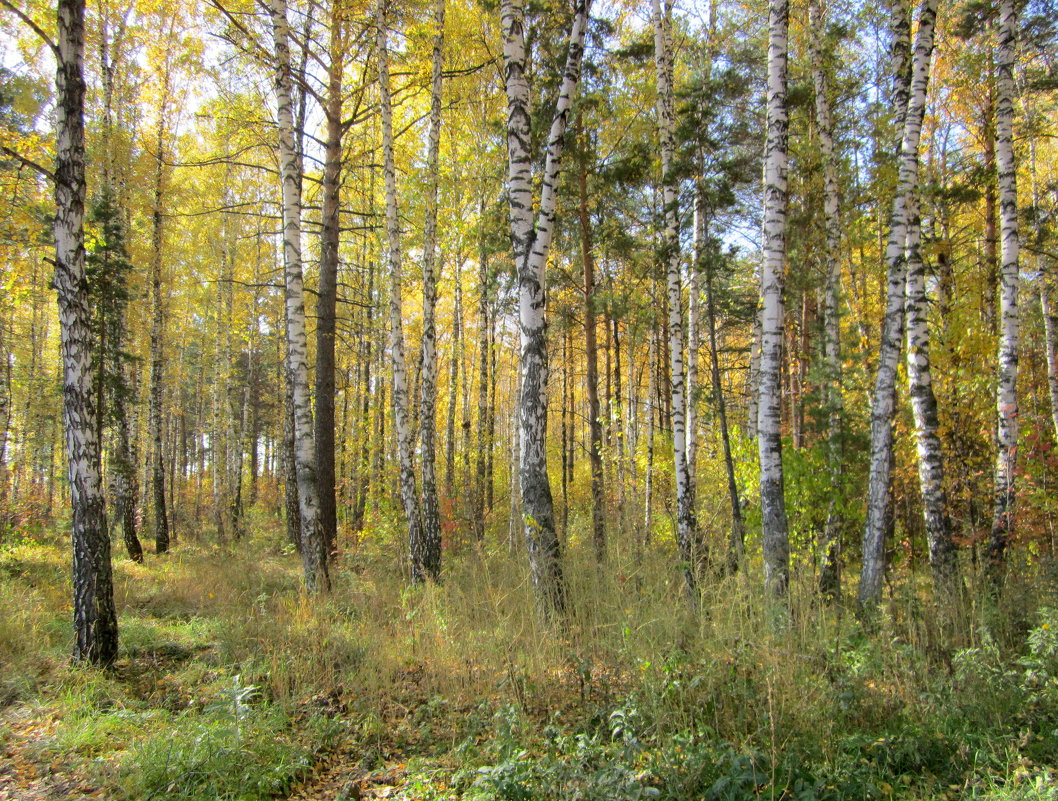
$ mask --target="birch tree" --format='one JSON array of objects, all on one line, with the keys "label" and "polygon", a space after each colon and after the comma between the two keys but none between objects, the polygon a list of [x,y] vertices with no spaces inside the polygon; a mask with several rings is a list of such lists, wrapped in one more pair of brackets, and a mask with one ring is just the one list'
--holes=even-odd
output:
[{"label": "birch tree", "polygon": [[785,597],[789,576],[789,543],[785,501],[781,444],[781,358],[784,322],[784,303],[783,296],[786,247],[788,115],[787,106],[787,74],[789,11],[789,0],[770,0],[767,70],[767,136],[765,149],[763,258],[761,274],[761,321],[757,436],[760,465],[760,483],[765,582],[766,590],[774,597]]},{"label": "birch tree", "polygon": [[[436,322],[437,283],[435,272],[437,240],[438,168],[440,147],[445,0],[435,0],[434,13],[435,32],[432,55],[431,98],[427,161],[426,211],[423,253],[423,326],[420,428],[422,481],[421,499],[422,525],[421,566],[430,577],[438,579],[441,567],[441,538],[436,475],[436,407],[437,385]],[[457,363],[454,353],[452,362]]]},{"label": "birch tree", "polygon": [[906,251],[910,204],[918,182],[919,159],[918,155],[928,82],[938,0],[924,0],[920,13],[909,84],[905,76],[903,51],[908,37],[906,15],[900,0],[894,0],[894,99],[897,104],[906,97],[905,111],[898,104],[898,118],[903,122],[898,167],[898,182],[893,202],[886,248],[887,282],[886,305],[871,414],[871,441],[866,523],[863,541],[861,573],[857,601],[860,614],[870,618],[881,598],[884,564],[885,533],[891,514],[891,475],[893,463],[893,422],[895,410],[897,369],[903,333],[906,273]]},{"label": "birch tree", "polygon": [[301,203],[299,158],[295,142],[295,127],[292,106],[292,82],[286,0],[271,0],[269,5],[275,48],[275,74],[282,197],[283,247],[285,271],[285,312],[287,343],[287,369],[293,408],[294,464],[297,481],[302,561],[308,591],[326,592],[331,588],[321,521],[313,423],[309,391],[301,242]]},{"label": "birch tree", "polygon": [[943,454],[938,434],[939,420],[936,397],[933,389],[925,280],[925,268],[920,251],[921,229],[918,198],[914,194],[909,200],[909,221],[906,252],[907,271],[906,286],[907,366],[910,398],[915,420],[919,479],[929,558],[937,595],[950,598],[956,594],[958,587],[957,563],[944,487]]},{"label": "birch tree", "polygon": [[533,583],[542,612],[549,616],[565,611],[566,595],[546,461],[547,400],[547,346],[545,312],[545,268],[554,232],[558,182],[568,120],[574,92],[579,81],[590,0],[576,0],[562,80],[547,140],[538,210],[534,215],[530,120],[530,92],[526,74],[524,0],[501,0],[500,11],[504,45],[504,72],[508,105],[507,141],[508,159],[508,194],[511,241],[519,287],[520,361],[519,417],[520,421],[520,455],[519,476],[523,525]]},{"label": "birch tree", "polygon": [[694,488],[688,461],[687,430],[687,411],[681,281],[681,257],[679,239],[678,185],[675,169],[675,122],[671,36],[672,0],[652,0],[657,91],[657,111],[662,171],[662,196],[664,220],[663,250],[667,276],[666,285],[668,300],[668,332],[671,379],[672,422],[675,478],[677,501],[677,543],[685,581],[685,588],[693,604],[697,601],[697,581],[700,561],[704,555],[695,520]]},{"label": "birch tree", "polygon": [[390,275],[390,309],[389,344],[392,373],[392,406],[397,445],[399,469],[399,491],[406,519],[413,581],[422,582],[429,572],[429,556],[422,532],[422,522],[417,493],[413,457],[413,436],[409,407],[409,393],[402,322],[402,256],[397,193],[391,94],[386,22],[386,2],[382,0],[378,7],[376,40],[381,108],[386,206],[385,214],[387,242],[387,259]]},{"label": "birch tree", "polygon": [[57,8],[57,41],[51,47],[56,59],[56,158],[54,176],[56,212],[53,227],[56,254],[54,280],[58,300],[62,364],[65,436],[72,519],[74,647],[74,658],[106,666],[112,663],[117,655],[118,633],[114,602],[110,546],[98,458],[100,444],[95,427],[91,366],[93,340],[88,288],[85,278],[84,217],[85,204],[84,117],[85,82],[83,72],[85,4],[82,0],[59,0]]},{"label": "birch tree", "polygon": [[1014,531],[1014,515],[1018,420],[1017,384],[1019,321],[1018,317],[1019,241],[1017,191],[1013,125],[1015,88],[1013,73],[1017,32],[1017,17],[1013,0],[1000,0],[996,51],[997,91],[996,116],[996,155],[1000,210],[1001,260],[1000,291],[1000,335],[998,353],[999,372],[996,393],[997,421],[997,452],[994,475],[994,515],[988,548],[989,570],[997,581],[1008,542]]}]

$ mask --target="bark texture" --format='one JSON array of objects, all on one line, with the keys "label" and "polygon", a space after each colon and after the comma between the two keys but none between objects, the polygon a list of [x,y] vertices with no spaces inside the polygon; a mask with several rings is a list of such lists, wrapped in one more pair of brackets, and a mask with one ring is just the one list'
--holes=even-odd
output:
[{"label": "bark texture", "polygon": [[1017,28],[1017,18],[1013,0],[1002,0],[999,4],[999,23],[996,53],[997,87],[996,122],[996,154],[1000,211],[1001,260],[1000,275],[1000,336],[998,352],[998,378],[996,394],[997,420],[997,453],[995,466],[993,523],[988,548],[989,569],[994,579],[998,579],[1005,557],[1005,550],[1014,530],[1015,492],[1018,428],[1018,406],[1017,391],[1019,321],[1018,312],[1019,229],[1013,123],[1015,94],[1014,69]]},{"label": "bark texture", "polygon": [[925,283],[925,268],[920,251],[921,229],[917,197],[913,195],[909,202],[909,222],[906,252],[907,269],[906,288],[907,366],[910,398],[915,420],[919,481],[929,556],[935,589],[939,596],[953,598],[958,592],[958,577],[955,545],[953,541],[944,485],[944,463],[940,438],[938,409],[932,381],[929,332]]},{"label": "bark texture", "polygon": [[309,393],[307,347],[301,243],[301,197],[300,162],[295,142],[295,128],[292,107],[292,85],[286,0],[269,0],[275,48],[275,82],[278,105],[279,148],[282,189],[283,245],[285,272],[285,304],[288,372],[291,388],[293,416],[294,465],[297,479],[302,559],[306,588],[311,592],[326,592],[331,588],[320,513],[319,490],[312,410]]},{"label": "bark texture", "polygon": [[[437,238],[438,171],[441,127],[442,81],[445,10],[444,0],[435,0],[434,11],[435,34],[433,43],[430,124],[428,138],[426,204],[423,255],[423,326],[420,416],[421,469],[422,473],[421,506],[422,521],[421,570],[434,579],[439,578],[441,567],[441,537],[436,474],[436,413],[437,379],[436,324],[437,283],[435,269]],[[453,362],[458,364],[454,353]]]},{"label": "bark texture", "polygon": [[894,1],[894,99],[907,98],[906,111],[897,114],[903,123],[898,169],[898,181],[890,219],[890,232],[886,247],[887,279],[886,305],[871,414],[871,442],[866,521],[862,552],[862,565],[857,600],[860,616],[871,617],[881,599],[885,562],[885,539],[892,520],[891,476],[893,464],[893,423],[895,411],[897,370],[903,334],[906,269],[906,249],[910,202],[918,182],[919,161],[918,154],[928,83],[937,0],[925,0],[921,8],[909,84],[905,79],[902,51],[906,26],[906,15],[899,0]]},{"label": "bark texture", "polygon": [[545,267],[554,231],[559,173],[573,94],[579,81],[590,0],[576,0],[565,66],[547,141],[538,212],[534,213],[532,178],[530,92],[526,76],[525,26],[523,0],[502,0],[500,7],[508,113],[507,136],[508,152],[509,212],[511,239],[519,287],[520,359],[520,455],[519,476],[523,522],[532,578],[541,610],[546,617],[563,612],[567,601],[546,462],[547,400],[547,343],[545,313]]},{"label": "bark texture", "polygon": [[786,595],[789,577],[789,542],[784,490],[781,442],[781,362],[784,322],[784,278],[786,249],[788,114],[787,107],[787,76],[789,9],[788,0],[770,0],[767,84],[767,137],[765,150],[763,259],[761,275],[761,342],[759,368],[760,374],[757,433],[760,468],[760,482],[765,581],[766,590],[773,597],[780,598]]},{"label": "bark texture", "polygon": [[657,111],[662,171],[662,196],[665,226],[663,240],[668,306],[668,333],[671,380],[672,423],[677,511],[677,543],[688,596],[693,604],[697,602],[698,592],[697,587],[700,564],[704,554],[695,519],[694,487],[688,462],[685,367],[681,280],[681,258],[679,240],[678,184],[675,169],[675,121],[671,35],[672,0],[652,0],[657,91]]},{"label": "bark texture", "polygon": [[390,321],[389,344],[392,369],[392,406],[397,445],[400,496],[407,522],[412,580],[418,582],[424,581],[429,573],[427,548],[422,532],[422,522],[417,493],[413,457],[413,435],[409,407],[409,392],[402,323],[402,260],[394,151],[392,111],[385,6],[383,1],[378,12],[377,53],[381,101],[386,209],[387,258],[390,275]]},{"label": "bark texture", "polygon": [[83,71],[85,3],[81,0],[59,0],[57,9],[56,138],[55,192],[56,214],[53,226],[56,250],[54,282],[58,295],[63,383],[63,410],[72,518],[74,659],[109,666],[117,655],[118,633],[114,602],[110,547],[98,459],[100,444],[96,435],[92,380],[92,322],[85,272],[84,224],[85,196],[84,124],[85,85]]}]

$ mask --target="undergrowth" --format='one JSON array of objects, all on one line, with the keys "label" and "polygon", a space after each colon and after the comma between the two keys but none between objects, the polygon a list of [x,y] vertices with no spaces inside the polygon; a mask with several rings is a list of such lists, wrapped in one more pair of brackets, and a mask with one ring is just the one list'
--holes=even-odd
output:
[{"label": "undergrowth", "polygon": [[28,540],[0,549],[0,706],[39,724],[37,736],[8,733],[0,738],[42,764],[59,757],[73,760],[110,798],[263,799],[282,797],[309,777],[325,755],[339,753],[354,773],[402,764],[399,794],[407,798],[528,799],[876,799],[905,798],[1058,799],[1058,600],[1041,590],[1055,584],[1041,569],[1013,571],[1005,599],[948,611],[933,608],[924,578],[916,576],[892,587],[881,626],[866,633],[842,607],[820,605],[809,592],[812,576],[795,576],[789,612],[779,616],[760,597],[754,573],[710,580],[698,614],[684,606],[679,576],[661,542],[645,559],[615,550],[601,571],[585,549],[570,548],[566,566],[574,612],[564,626],[550,629],[537,617],[522,563],[502,550],[448,553],[443,586],[409,587],[397,548],[367,544],[340,563],[332,596],[314,601],[301,592],[297,556],[285,552],[274,529],[262,524],[255,535],[225,550],[189,541],[143,565],[115,561],[122,655],[109,673],[70,665],[69,582],[63,540]]}]

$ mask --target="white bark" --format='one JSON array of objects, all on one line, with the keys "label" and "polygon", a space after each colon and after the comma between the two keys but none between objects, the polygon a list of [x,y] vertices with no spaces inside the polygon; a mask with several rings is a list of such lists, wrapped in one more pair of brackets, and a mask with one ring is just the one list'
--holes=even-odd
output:
[{"label": "white bark", "polygon": [[789,541],[785,504],[781,441],[781,358],[784,322],[784,277],[786,254],[787,166],[788,127],[787,96],[787,75],[789,11],[788,0],[770,0],[767,95],[767,139],[765,151],[763,259],[761,277],[761,329],[759,406],[757,427],[760,476],[765,582],[767,592],[774,597],[786,596],[789,576]]},{"label": "white bark", "polygon": [[285,305],[288,372],[293,403],[294,457],[297,480],[303,564],[306,587],[311,591],[329,591],[330,585],[323,532],[320,516],[316,454],[309,389],[301,242],[301,194],[300,165],[295,140],[295,128],[292,107],[292,85],[286,0],[270,0],[269,8],[274,36],[280,167],[282,187],[283,248],[285,269]]},{"label": "white bark", "polygon": [[996,124],[996,156],[999,190],[1001,246],[1000,303],[1000,338],[998,352],[999,371],[996,394],[998,451],[995,464],[994,509],[993,524],[988,550],[990,572],[996,577],[1005,557],[1005,549],[1014,531],[1015,484],[1018,429],[1018,403],[1016,389],[1018,366],[1019,321],[1018,317],[1019,243],[1016,165],[1013,141],[1013,127],[1015,86],[1013,74],[1017,29],[1017,18],[1013,0],[1001,0],[999,6],[999,24],[996,54],[997,85]]},{"label": "white bark", "polygon": [[669,318],[667,322],[672,389],[672,418],[677,514],[677,542],[687,592],[693,604],[697,601],[697,581],[703,548],[695,521],[694,486],[688,463],[685,367],[679,234],[678,189],[675,171],[675,121],[671,43],[672,0],[652,0],[657,91],[657,111],[662,171],[662,196],[665,225],[663,247],[666,266]]},{"label": "white bark", "polygon": [[380,4],[377,21],[377,52],[381,106],[386,204],[387,257],[390,274],[390,322],[389,345],[392,369],[392,406],[397,445],[400,496],[407,521],[413,580],[422,581],[426,576],[423,547],[421,513],[418,501],[413,460],[413,434],[409,411],[409,393],[402,324],[402,261],[395,165],[392,108],[384,0]]},{"label": "white bark", "polygon": [[[887,275],[886,309],[872,406],[870,467],[868,483],[867,515],[863,544],[862,568],[858,593],[858,604],[861,614],[870,616],[881,599],[884,564],[885,535],[891,513],[891,475],[893,463],[893,422],[895,410],[897,368],[903,332],[906,266],[905,250],[907,239],[909,202],[917,187],[919,163],[918,155],[928,82],[937,0],[924,0],[920,13],[917,39],[915,45],[907,110],[904,114],[897,113],[904,121],[899,161],[898,181],[890,222],[890,231],[886,249]],[[895,96],[901,96],[903,82],[897,67]],[[895,13],[900,19],[904,16],[898,0]],[[899,48],[901,41],[898,36],[895,47]]]},{"label": "white bark", "polygon": [[[441,537],[435,462],[437,373],[436,334],[436,317],[437,283],[435,274],[439,151],[440,143],[445,0],[435,0],[434,20],[436,29],[433,46],[430,124],[428,138],[426,206],[423,258],[423,324],[420,440],[421,444],[422,485],[421,501],[422,527],[418,553],[412,552],[413,576],[424,572],[435,579],[439,577],[441,566]],[[452,354],[453,364],[457,363],[456,354]]]},{"label": "white bark", "polygon": [[546,465],[547,405],[546,401],[547,361],[545,315],[545,267],[554,229],[558,179],[572,97],[580,77],[583,46],[590,0],[577,0],[568,45],[567,60],[547,142],[539,209],[534,219],[530,141],[530,95],[527,80],[523,0],[502,0],[500,9],[504,43],[504,62],[508,108],[508,130],[509,194],[511,241],[519,283],[520,355],[521,384],[519,405],[521,429],[520,478],[523,520],[533,582],[542,611],[547,615],[565,610],[565,588],[560,561],[560,550],[554,524],[553,503]]},{"label": "white bark", "polygon": [[909,224],[906,253],[907,266],[906,287],[907,366],[910,398],[915,420],[920,490],[933,580],[938,597],[952,597],[958,592],[956,552],[951,535],[951,526],[944,487],[944,466],[941,442],[938,435],[939,421],[936,398],[933,390],[930,357],[930,342],[925,285],[925,269],[920,252],[921,234],[917,196],[909,198]]},{"label": "white bark", "polygon": [[59,0],[57,12],[56,71],[56,164],[54,173],[56,213],[53,225],[56,252],[54,282],[58,297],[63,381],[63,409],[72,519],[74,658],[104,665],[112,664],[117,654],[118,635],[113,593],[110,542],[107,531],[105,505],[98,465],[99,443],[95,426],[91,365],[93,343],[89,294],[85,278],[84,217],[85,187],[84,143],[84,84],[83,69],[85,3],[81,0]]}]

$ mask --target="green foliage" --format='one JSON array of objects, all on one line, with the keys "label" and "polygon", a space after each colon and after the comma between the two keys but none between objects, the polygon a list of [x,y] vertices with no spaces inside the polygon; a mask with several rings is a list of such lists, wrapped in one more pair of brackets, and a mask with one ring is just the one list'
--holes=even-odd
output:
[{"label": "green foliage", "polygon": [[128,752],[123,765],[131,795],[142,799],[165,798],[175,801],[269,799],[285,793],[296,779],[311,768],[313,750],[332,736],[320,721],[313,721],[307,733],[293,730],[287,717],[278,709],[269,705],[250,706],[257,689],[237,683],[203,714],[188,713],[168,721],[166,726]]}]

